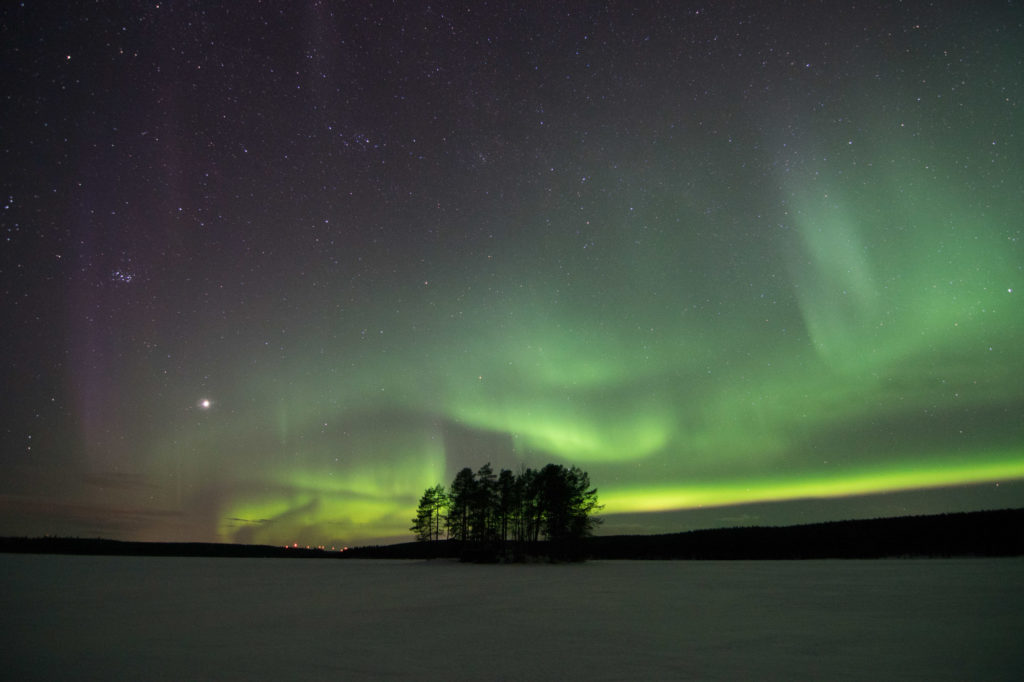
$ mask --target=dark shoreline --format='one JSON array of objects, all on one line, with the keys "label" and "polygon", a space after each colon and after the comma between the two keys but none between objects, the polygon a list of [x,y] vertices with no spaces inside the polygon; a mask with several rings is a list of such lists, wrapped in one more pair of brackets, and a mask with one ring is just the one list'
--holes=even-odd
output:
[{"label": "dark shoreline", "polygon": [[197,557],[237,558],[339,558],[342,554],[337,551],[276,546],[216,543],[151,542],[122,541],[99,538],[50,537],[0,537],[0,553],[58,554],[112,556]]},{"label": "dark shoreline", "polygon": [[[787,559],[859,559],[911,557],[1003,557],[1024,556],[1024,509],[1001,510],[843,521],[780,527],[741,527],[701,530],[670,534],[597,536],[584,539],[579,548],[583,557],[594,559],[782,560]],[[38,537],[0,537],[0,553],[17,553],[130,556],[257,558],[357,558],[404,559],[456,558],[465,554],[455,541],[413,542],[378,546],[356,547],[342,551],[275,546],[203,543],[128,542],[96,538]],[[547,551],[543,542],[527,549],[527,554],[541,556]]]}]

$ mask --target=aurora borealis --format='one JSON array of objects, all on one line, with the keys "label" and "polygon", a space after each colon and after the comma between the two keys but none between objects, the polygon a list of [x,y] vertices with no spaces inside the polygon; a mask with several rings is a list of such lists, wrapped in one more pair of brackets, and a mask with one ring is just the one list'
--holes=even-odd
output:
[{"label": "aurora borealis", "polygon": [[422,489],[489,460],[496,469],[564,462],[586,468],[600,493],[608,532],[664,532],[744,518],[763,523],[1024,506],[1024,51],[1024,13],[1018,3],[871,3],[855,8],[811,3],[639,3],[643,5],[309,2],[214,3],[7,3],[0,11],[5,40],[2,286],[4,416],[0,433],[0,534],[99,535],[123,539],[332,544],[404,539]]}]

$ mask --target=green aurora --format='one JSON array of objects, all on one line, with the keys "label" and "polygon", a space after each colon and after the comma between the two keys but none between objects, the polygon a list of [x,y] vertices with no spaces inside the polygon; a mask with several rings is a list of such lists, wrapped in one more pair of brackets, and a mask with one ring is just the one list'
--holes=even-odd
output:
[{"label": "green aurora", "polygon": [[[594,472],[608,515],[890,492],[1024,479],[1020,416],[1023,321],[1017,291],[1022,279],[1016,207],[984,206],[985,198],[967,198],[926,170],[912,176],[894,171],[858,179],[856,195],[844,196],[843,183],[802,180],[792,203],[793,232],[775,244],[778,271],[744,284],[747,301],[710,299],[687,284],[698,273],[649,267],[649,253],[633,268],[629,246],[614,228],[600,236],[610,263],[577,271],[558,304],[546,300],[543,286],[489,305],[487,292],[435,312],[452,294],[402,292],[415,310],[430,310],[421,321],[377,320],[376,338],[354,352],[311,351],[324,340],[313,335],[295,366],[255,379],[250,393],[275,397],[260,423],[277,425],[261,442],[240,450],[229,443],[253,430],[249,421],[209,414],[210,437],[192,447],[206,452],[240,451],[245,460],[285,463],[258,469],[245,494],[225,505],[220,537],[265,541],[333,537],[343,528],[371,529],[369,535],[401,535],[421,490],[450,478],[454,464],[446,459],[446,424],[504,437],[507,446],[471,454],[509,468],[551,460],[576,464]],[[630,291],[608,294],[605,271],[627,269]],[[687,238],[665,232],[657,238],[659,252],[680,253]],[[558,281],[540,262],[535,271],[519,271],[518,281]]]},{"label": "green aurora", "polygon": [[[312,545],[404,540],[420,493],[466,466],[516,469],[553,462],[581,466],[599,489],[607,532],[685,530],[689,511],[722,508],[721,523],[756,504],[761,524],[774,522],[766,506],[815,501],[807,521],[888,512],[903,493],[933,489],[932,511],[1024,505],[1024,76],[1019,8],[963,6],[772,10],[752,2],[695,12],[655,2],[649,12],[605,9],[511,21],[464,12],[425,32],[442,13],[388,15],[370,28],[319,5],[268,19],[204,14],[205,39],[194,38],[189,9],[134,17],[112,38],[98,21],[75,35],[53,18],[68,58],[49,62],[28,44],[10,59],[24,86],[22,132],[8,156],[26,169],[11,191],[5,216],[54,231],[10,230],[10,280],[7,382],[27,388],[7,417],[1,531]],[[142,57],[115,68],[97,47],[124,43]],[[93,93],[75,100],[45,84],[66,81]],[[669,512],[677,525],[646,525],[642,519]]]}]

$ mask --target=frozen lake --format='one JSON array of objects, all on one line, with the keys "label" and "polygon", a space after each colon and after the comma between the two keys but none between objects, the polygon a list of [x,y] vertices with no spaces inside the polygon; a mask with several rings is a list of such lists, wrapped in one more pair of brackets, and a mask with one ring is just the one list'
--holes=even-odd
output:
[{"label": "frozen lake", "polygon": [[0,554],[0,625],[4,680],[256,680],[260,679],[585,680],[1019,680],[1024,666],[1024,559],[761,562],[593,562],[577,565],[484,566],[408,561],[41,556]]}]

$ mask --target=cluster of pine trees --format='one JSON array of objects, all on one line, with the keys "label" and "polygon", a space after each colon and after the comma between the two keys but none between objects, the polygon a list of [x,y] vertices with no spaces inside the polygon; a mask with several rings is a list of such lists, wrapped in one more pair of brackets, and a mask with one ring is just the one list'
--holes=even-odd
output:
[{"label": "cluster of pine trees", "polygon": [[547,543],[543,551],[553,556],[570,556],[577,540],[588,535],[600,521],[592,515],[601,509],[597,499],[597,489],[591,487],[588,473],[576,467],[549,464],[539,470],[524,468],[517,474],[503,468],[496,476],[488,462],[475,473],[468,467],[459,471],[448,489],[441,485],[428,488],[421,497],[411,529],[420,542],[455,541],[463,550],[484,557],[520,557],[537,551],[540,543]]}]

